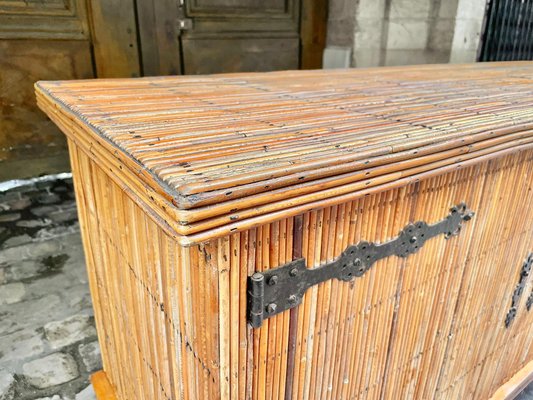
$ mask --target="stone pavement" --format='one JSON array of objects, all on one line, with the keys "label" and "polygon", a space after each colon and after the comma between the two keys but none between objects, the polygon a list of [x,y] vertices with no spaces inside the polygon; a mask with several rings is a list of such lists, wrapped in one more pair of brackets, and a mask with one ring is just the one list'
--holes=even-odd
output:
[{"label": "stone pavement", "polygon": [[[100,353],[96,335],[73,193],[71,179],[61,179],[52,181],[44,181],[0,192],[0,400],[32,400],[36,399],[67,400],[95,400],[94,393],[89,383],[89,374],[101,368]],[[533,400],[533,383],[520,395],[519,400]]]},{"label": "stone pavement", "polygon": [[102,368],[85,268],[71,179],[62,180],[39,182],[0,193],[0,400],[25,400],[42,399],[65,400],[70,399],[83,400],[96,399],[88,378],[91,372]]}]

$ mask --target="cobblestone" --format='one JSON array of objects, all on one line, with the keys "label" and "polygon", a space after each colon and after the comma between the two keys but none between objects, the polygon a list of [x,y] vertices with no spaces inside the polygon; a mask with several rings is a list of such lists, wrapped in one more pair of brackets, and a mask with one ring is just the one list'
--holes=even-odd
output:
[{"label": "cobblestone", "polygon": [[4,370],[0,370],[0,400],[14,400],[15,390],[15,385],[16,383],[14,375]]},{"label": "cobblestone", "polygon": [[14,247],[3,249],[0,252],[0,264],[5,263],[7,264],[21,261],[22,260],[32,259],[60,252],[62,247],[60,240],[55,239],[38,242],[32,242],[27,245]]},{"label": "cobblestone", "polygon": [[74,207],[74,209],[67,209],[55,211],[48,214],[49,218],[53,220],[55,222],[65,222],[75,220],[77,219],[77,211]]},{"label": "cobblestone", "polygon": [[23,283],[17,282],[16,283],[6,284],[0,286],[0,305],[7,304],[12,304],[21,301],[24,296],[25,292],[25,288]]},{"label": "cobblestone", "polygon": [[61,199],[59,195],[51,193],[47,193],[40,195],[37,197],[37,201],[42,204],[46,204],[44,205],[58,203]]},{"label": "cobblestone", "polygon": [[[89,383],[89,373],[101,368],[100,355],[93,318],[75,203],[72,199],[72,185],[65,180],[21,187],[0,194],[0,366],[6,370],[0,374],[0,400],[75,400],[95,400],[94,394]],[[9,391],[5,390],[6,375],[9,377]],[[16,397],[2,397],[4,392]],[[54,212],[55,220],[49,216]]]},{"label": "cobblestone", "polygon": [[32,241],[32,238],[27,234],[24,234],[20,235],[11,237],[5,241],[4,240],[3,247],[5,248],[10,247],[19,246],[23,244],[28,243]]},{"label": "cobblestone", "polygon": [[88,372],[92,372],[101,369],[102,367],[101,355],[99,345],[97,341],[96,341],[81,345],[77,348],[82,359],[83,363],[85,367]]},{"label": "cobblestone", "polygon": [[51,220],[47,219],[37,219],[33,220],[29,220],[17,221],[16,226],[24,228],[29,228],[44,227],[49,226],[52,222]]},{"label": "cobblestone", "polygon": [[96,400],[96,396],[92,386],[90,386],[92,385],[88,386],[83,390],[80,393],[76,394],[75,400]]},{"label": "cobblestone", "polygon": [[13,372],[18,372],[19,361],[23,361],[42,354],[45,350],[45,344],[42,338],[42,334],[36,330],[32,329],[24,329],[8,335],[0,337],[0,350],[1,348],[0,364],[6,366],[11,366]]},{"label": "cobblestone", "polygon": [[45,240],[56,237],[61,236],[68,235],[66,234],[74,233],[79,231],[79,226],[77,222],[72,223],[72,225],[66,226],[57,226],[40,230],[36,233],[35,237],[39,240]]},{"label": "cobblestone", "polygon": [[96,331],[92,322],[88,315],[76,315],[60,321],[50,322],[44,326],[45,335],[52,348],[57,349],[61,348],[80,341],[87,338],[96,336]]},{"label": "cobblestone", "polygon": [[36,216],[41,217],[46,216],[55,211],[59,210],[59,206],[39,206],[41,207],[36,207],[31,209],[31,213],[35,215]]},{"label": "cobblestone", "polygon": [[74,359],[71,355],[62,353],[55,353],[40,359],[34,360],[23,365],[23,374],[30,385],[41,389],[62,384],[71,381],[79,376],[78,368]]},{"label": "cobblestone", "polygon": [[0,324],[0,335],[7,335],[26,328],[35,328],[42,327],[48,322],[58,315],[69,315],[68,306],[66,306],[58,294],[54,293],[38,299],[15,303],[8,306],[4,305],[0,307],[0,313],[2,316],[2,324]]},{"label": "cobblestone", "polygon": [[6,192],[0,193],[0,204],[7,204],[11,201],[16,200],[21,198],[21,196],[20,191],[12,190]]},{"label": "cobblestone", "polygon": [[0,215],[0,223],[11,222],[16,221],[20,219],[21,215],[20,213],[9,213],[11,214],[6,214]]},{"label": "cobblestone", "polygon": [[39,275],[42,268],[42,265],[39,260],[23,260],[15,263],[7,264],[3,269],[5,272],[5,282],[21,281],[33,278]]},{"label": "cobblestone", "polygon": [[5,203],[4,204],[4,208],[10,210],[21,210],[30,206],[31,206],[32,202],[29,196],[21,196],[20,198],[9,201]]}]

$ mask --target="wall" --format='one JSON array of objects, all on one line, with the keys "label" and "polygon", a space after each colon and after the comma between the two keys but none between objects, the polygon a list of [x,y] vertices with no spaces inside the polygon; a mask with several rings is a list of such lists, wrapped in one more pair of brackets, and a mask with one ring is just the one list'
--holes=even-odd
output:
[{"label": "wall", "polygon": [[474,62],[476,57],[485,9],[486,0],[330,0],[327,46],[331,48],[341,48],[350,53],[350,67],[369,67],[373,66],[457,62]]},{"label": "wall", "polygon": [[450,62],[457,63],[471,62],[471,60],[476,60],[482,31],[483,19],[478,16],[485,14],[486,0],[459,0],[459,10],[455,22],[455,33],[453,38],[452,51]]}]

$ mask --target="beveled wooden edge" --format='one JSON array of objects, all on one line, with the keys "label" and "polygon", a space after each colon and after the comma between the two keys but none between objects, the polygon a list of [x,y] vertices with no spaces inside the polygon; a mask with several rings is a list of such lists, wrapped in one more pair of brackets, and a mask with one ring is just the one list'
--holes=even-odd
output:
[{"label": "beveled wooden edge", "polygon": [[97,400],[118,400],[115,393],[115,390],[107,378],[106,374],[102,369],[93,374],[90,378],[91,383],[92,383]]},{"label": "beveled wooden edge", "polygon": [[[295,198],[277,201],[284,204],[282,209],[273,203],[267,203],[237,212],[238,215],[223,214],[215,216],[210,215],[198,220],[193,218],[197,210],[180,210],[175,203],[176,192],[129,155],[119,161],[113,155],[117,148],[110,140],[99,135],[94,128],[83,123],[83,118],[78,117],[60,101],[55,101],[51,94],[38,81],[35,85],[38,105],[65,134],[93,160],[106,159],[106,173],[129,194],[132,199],[139,205],[182,246],[187,247],[263,225],[281,219],[357,199],[369,194],[409,185],[414,182],[476,164],[509,154],[533,149],[533,135],[528,142],[519,141],[510,146],[495,152],[482,152],[471,158],[459,159],[450,164],[439,164],[432,169],[393,179],[384,183],[341,194],[333,194],[334,188],[328,194],[318,198],[302,200],[295,204]],[[71,130],[89,133],[85,138],[72,134]],[[127,190],[134,185],[137,191]]]},{"label": "beveled wooden edge", "polygon": [[511,378],[511,379],[498,388],[496,392],[492,396],[489,400],[511,400],[515,398],[529,383],[533,382],[533,359],[514,375]]}]

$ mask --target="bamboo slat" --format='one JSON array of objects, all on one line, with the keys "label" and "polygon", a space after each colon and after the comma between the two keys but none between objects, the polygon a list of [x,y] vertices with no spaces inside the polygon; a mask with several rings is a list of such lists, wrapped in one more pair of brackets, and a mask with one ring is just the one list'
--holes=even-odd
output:
[{"label": "bamboo slat", "polygon": [[117,400],[115,395],[115,391],[109,382],[106,375],[103,371],[99,371],[91,376],[91,382],[93,386],[97,400]]},{"label": "bamboo slat", "polygon": [[242,74],[183,77],[37,83],[38,103],[64,131],[111,168],[154,208],[165,219],[179,222],[172,227],[179,233],[197,242],[267,223],[269,219],[251,220],[275,212],[297,214],[308,210],[320,201],[343,202],[340,196],[353,196],[365,189],[374,188],[377,192],[401,179],[416,180],[421,173],[435,175],[468,163],[495,156],[500,151],[533,146],[531,62],[447,66],[387,68],[368,70],[276,72],[265,74]]},{"label": "bamboo slat", "polygon": [[511,400],[518,396],[523,389],[527,386],[527,384],[533,381],[533,361],[530,362],[513,376],[510,380],[503,385],[491,396],[490,400]]},{"label": "bamboo slat", "polygon": [[[446,66],[422,66],[362,70],[316,71],[37,83],[37,101],[68,138],[89,279],[106,380],[118,399],[307,399],[489,399],[506,382],[533,361],[533,313],[525,304],[533,289],[533,273],[526,278],[515,319],[506,327],[505,322],[525,259],[533,250],[533,62]],[[447,215],[451,206],[464,201],[476,214],[456,237],[433,237],[414,255],[381,259],[364,275],[349,282],[329,280],[309,289],[298,307],[266,319],[259,329],[247,324],[247,277],[304,257],[308,268],[316,268],[336,258],[346,247],[359,241],[382,242],[395,237],[407,223],[421,220],[432,224]]]}]

